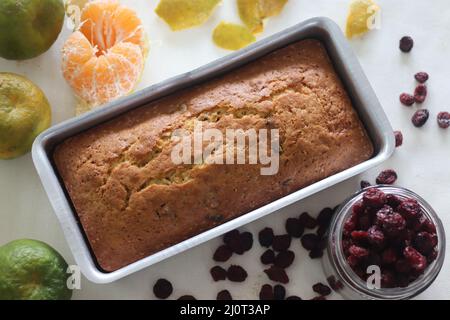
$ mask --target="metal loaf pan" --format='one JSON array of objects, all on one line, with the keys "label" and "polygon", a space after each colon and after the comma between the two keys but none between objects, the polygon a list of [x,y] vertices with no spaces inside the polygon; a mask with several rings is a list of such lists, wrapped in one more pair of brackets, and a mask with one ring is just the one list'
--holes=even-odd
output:
[{"label": "metal loaf pan", "polygon": [[[59,124],[42,133],[34,142],[32,153],[34,163],[55,212],[61,224],[68,243],[79,266],[86,277],[91,281],[98,283],[109,283],[133,273],[200,244],[278,210],[317,192],[369,169],[386,160],[392,153],[394,149],[393,131],[381,106],[349,45],[338,26],[332,21],[326,18],[313,18],[260,41],[238,52],[229,55],[197,69],[152,86],[111,103],[105,107]],[[375,146],[375,154],[371,159],[295,192],[271,203],[152,255],[116,271],[108,273],[102,271],[97,265],[81,226],[78,221],[70,200],[52,162],[52,154],[54,146],[71,136],[178,90],[203,82],[241,66],[279,48],[306,38],[316,38],[324,43],[337,71],[343,82],[353,103]]]}]

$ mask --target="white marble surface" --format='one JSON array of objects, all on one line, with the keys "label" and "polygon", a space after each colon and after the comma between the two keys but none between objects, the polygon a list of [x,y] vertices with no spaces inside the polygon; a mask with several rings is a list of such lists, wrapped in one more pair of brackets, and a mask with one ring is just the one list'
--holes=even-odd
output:
[{"label": "white marble surface", "polygon": [[[394,128],[401,129],[405,136],[404,144],[391,159],[380,167],[322,192],[283,210],[244,227],[255,234],[266,225],[273,226],[277,232],[282,232],[285,219],[306,210],[316,215],[321,207],[335,204],[357,189],[361,178],[373,179],[381,168],[395,168],[399,174],[398,183],[415,191],[427,199],[440,215],[447,229],[450,222],[448,199],[450,191],[450,130],[439,129],[436,123],[436,114],[442,110],[450,111],[449,97],[450,51],[450,31],[448,24],[450,5],[447,0],[377,0],[383,9],[381,29],[351,43]],[[192,294],[199,298],[215,298],[216,292],[228,288],[235,298],[256,298],[259,288],[267,280],[258,259],[263,250],[257,245],[246,255],[232,258],[231,262],[245,266],[250,275],[245,284],[214,283],[207,272],[213,264],[211,255],[222,239],[216,239],[112,284],[97,285],[82,279],[82,288],[74,293],[74,299],[154,299],[151,287],[156,279],[163,277],[170,279],[175,287],[172,299],[184,294]],[[33,166],[30,154],[15,160],[0,162],[0,244],[19,238],[33,238],[46,241],[62,253],[69,263],[73,263],[73,258]],[[152,42],[151,50],[139,89],[202,65],[228,53],[215,47],[210,40],[213,28],[222,19],[239,22],[234,0],[225,0],[206,24],[195,29],[174,33],[153,12],[157,0],[122,0],[138,11]],[[73,116],[75,101],[60,72],[60,48],[71,31],[66,27],[51,50],[36,59],[24,62],[13,62],[0,59],[0,71],[10,71],[25,75],[39,85],[49,98],[53,111],[53,124]],[[316,16],[327,16],[344,26],[349,0],[290,0],[282,14],[268,21],[263,37],[284,29],[308,18]],[[287,287],[289,294],[296,294],[305,298],[314,296],[310,285],[324,279],[319,261],[311,261],[297,240],[292,246],[296,253],[296,259],[288,272],[292,280]],[[409,109],[400,105],[398,101],[399,92],[414,90],[413,73],[422,70],[430,72],[429,97],[424,105],[431,111],[430,121],[421,129],[415,129],[409,121],[415,107]],[[441,274],[432,286],[418,297],[424,299],[450,299],[450,266],[447,259]],[[416,46],[410,54],[404,56],[398,49],[398,38],[407,34],[415,38]]]}]

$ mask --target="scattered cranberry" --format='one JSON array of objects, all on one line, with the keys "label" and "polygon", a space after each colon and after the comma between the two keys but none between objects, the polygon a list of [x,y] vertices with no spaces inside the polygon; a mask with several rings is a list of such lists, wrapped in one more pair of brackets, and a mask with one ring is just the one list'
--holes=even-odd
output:
[{"label": "scattered cranberry", "polygon": [[326,296],[331,294],[331,289],[327,285],[320,283],[316,283],[316,284],[312,286],[314,292],[315,292],[322,296]]},{"label": "scattered cranberry", "polygon": [[285,299],[287,300],[302,300],[301,297],[293,295],[294,296],[290,296]]},{"label": "scattered cranberry", "polygon": [[286,290],[283,285],[278,284],[273,287],[274,297],[275,300],[284,300],[286,296]]},{"label": "scattered cranberry", "polygon": [[241,240],[241,235],[239,231],[237,230],[232,230],[224,235],[223,242],[229,247],[232,252],[241,255],[245,252],[243,244]]},{"label": "scattered cranberry", "polygon": [[440,112],[437,116],[437,121],[440,128],[445,129],[449,128],[450,126],[450,113],[448,112]]},{"label": "scattered cranberry", "polygon": [[336,280],[335,276],[332,275],[327,278],[327,281],[329,285],[333,290],[338,291],[342,289],[343,289],[343,285],[341,281],[337,280]]},{"label": "scattered cranberry", "polygon": [[272,244],[274,236],[273,229],[267,227],[265,228],[259,232],[258,236],[259,240],[261,246],[266,247],[270,247]]},{"label": "scattered cranberry", "polygon": [[172,294],[173,290],[172,284],[167,280],[165,279],[159,279],[155,284],[153,287],[153,291],[155,296],[160,299],[165,299],[169,297]]},{"label": "scattered cranberry", "polygon": [[317,218],[317,222],[319,226],[323,226],[324,228],[328,228],[332,219],[334,213],[333,209],[327,207],[322,210],[321,211],[319,214]]},{"label": "scattered cranberry", "polygon": [[278,254],[275,258],[274,263],[274,265],[280,268],[282,268],[284,269],[290,266],[293,262],[295,258],[295,253],[289,250],[287,251],[283,251],[279,253]]},{"label": "scattered cranberry", "polygon": [[224,262],[228,260],[229,260],[233,253],[230,248],[226,245],[222,245],[218,247],[213,256],[213,260],[219,262]]},{"label": "scattered cranberry", "polygon": [[253,244],[253,237],[252,233],[248,232],[244,232],[240,234],[240,238],[242,246],[244,250],[244,251],[248,251],[252,248]]},{"label": "scattered cranberry", "polygon": [[317,221],[306,212],[304,212],[300,215],[299,219],[300,223],[306,228],[311,229],[313,229],[317,227]]},{"label": "scattered cranberry", "polygon": [[224,300],[228,301],[233,300],[231,295],[229,291],[227,290],[224,290],[220,291],[217,295],[216,301],[217,300]]},{"label": "scattered cranberry", "polygon": [[414,104],[415,100],[414,96],[410,94],[406,93],[402,93],[400,96],[400,101],[403,105],[408,106],[412,106]]},{"label": "scattered cranberry", "polygon": [[284,251],[286,250],[290,247],[291,243],[291,236],[287,234],[285,235],[280,235],[274,236],[273,240],[272,247],[275,251]]},{"label": "scattered cranberry", "polygon": [[394,170],[390,169],[382,171],[377,177],[376,180],[377,185],[378,184],[386,184],[390,185],[395,183],[397,179],[397,174]]},{"label": "scattered cranberry", "polygon": [[427,121],[429,117],[429,111],[426,109],[418,109],[414,114],[411,120],[414,126],[417,127],[422,127]]},{"label": "scattered cranberry", "polygon": [[399,43],[399,47],[402,52],[407,53],[411,51],[414,45],[414,42],[412,38],[408,36],[405,36],[401,38]]},{"label": "scattered cranberry", "polygon": [[315,234],[305,234],[301,239],[301,243],[304,248],[309,251],[312,250],[317,247],[318,244],[320,240],[318,236]]},{"label": "scattered cranberry", "polygon": [[185,295],[181,296],[177,299],[181,301],[181,300],[185,300],[192,301],[197,299],[193,296],[191,295]]},{"label": "scattered cranberry", "polygon": [[227,271],[227,275],[228,279],[229,280],[233,282],[244,282],[248,275],[246,271],[240,266],[235,265],[231,265],[228,269]]},{"label": "scattered cranberry", "polygon": [[296,238],[300,238],[302,235],[304,231],[304,226],[300,221],[299,219],[295,218],[288,218],[286,221],[285,227],[288,234],[292,237]]},{"label": "scattered cranberry", "polygon": [[420,72],[416,73],[414,77],[415,77],[415,78],[418,82],[423,84],[424,83],[429,79],[429,77],[428,73],[424,72]]},{"label": "scattered cranberry", "polygon": [[369,181],[363,180],[360,182],[360,186],[362,190],[363,189],[367,188],[371,186],[371,183]]},{"label": "scattered cranberry", "polygon": [[274,300],[274,294],[272,286],[268,284],[264,284],[261,288],[259,295],[260,300]]},{"label": "scattered cranberry", "polygon": [[370,188],[364,193],[363,198],[363,203],[367,206],[373,207],[376,208],[382,207],[386,202],[386,195],[380,190],[376,188]]},{"label": "scattered cranberry", "polygon": [[419,84],[416,88],[414,92],[414,99],[416,103],[423,103],[425,100],[427,96],[427,86],[423,84]]},{"label": "scattered cranberry", "polygon": [[398,147],[402,146],[403,142],[403,135],[401,131],[394,131],[395,141],[395,146]]},{"label": "scattered cranberry", "polygon": [[215,266],[210,269],[210,273],[214,281],[218,281],[225,280],[227,276],[227,271],[221,267],[219,266]]},{"label": "scattered cranberry", "polygon": [[268,249],[261,255],[260,260],[262,264],[266,264],[265,265],[274,263],[275,259],[275,254],[273,250],[269,249]]},{"label": "scattered cranberry", "polygon": [[317,296],[309,300],[315,301],[315,300],[319,301],[326,300],[326,297],[322,296]]},{"label": "scattered cranberry", "polygon": [[268,269],[264,270],[265,274],[266,273],[270,280],[274,281],[275,282],[279,282],[285,284],[289,282],[289,278],[284,269],[274,266],[272,266]]},{"label": "scattered cranberry", "polygon": [[317,259],[322,257],[323,255],[323,249],[317,248],[315,248],[309,252],[309,257],[312,259]]}]

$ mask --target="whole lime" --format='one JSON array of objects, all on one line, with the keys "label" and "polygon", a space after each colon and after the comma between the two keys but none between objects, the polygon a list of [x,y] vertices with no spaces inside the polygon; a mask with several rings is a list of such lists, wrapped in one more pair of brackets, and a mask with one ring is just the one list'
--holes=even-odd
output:
[{"label": "whole lime", "polygon": [[61,31],[65,15],[65,10],[63,0],[0,0],[0,57],[12,60],[21,60],[33,58],[47,51],[56,40]]},{"label": "whole lime", "polygon": [[0,73],[0,159],[9,159],[17,157],[28,152],[31,148],[33,142],[37,135],[50,126],[51,120],[51,111],[49,103],[43,92],[31,81],[21,76],[10,73]]},{"label": "whole lime", "polygon": [[72,290],[68,289],[67,280],[70,275],[66,273],[68,266],[64,259],[58,252],[48,245],[40,241],[25,239],[10,242],[0,247],[0,300],[67,300],[71,298],[72,294]]}]

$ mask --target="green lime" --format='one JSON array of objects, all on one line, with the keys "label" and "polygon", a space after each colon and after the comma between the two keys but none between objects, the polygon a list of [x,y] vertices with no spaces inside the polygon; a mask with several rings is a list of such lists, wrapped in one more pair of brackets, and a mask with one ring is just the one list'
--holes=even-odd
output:
[{"label": "green lime", "polygon": [[21,60],[33,58],[47,51],[56,40],[61,31],[65,15],[65,10],[63,0],[0,0],[0,57],[12,60]]},{"label": "green lime", "polygon": [[71,298],[72,292],[67,286],[67,280],[70,275],[67,271],[68,266],[64,259],[58,252],[48,245],[40,241],[25,239],[10,242],[0,248],[0,300],[67,300]]},{"label": "green lime", "polygon": [[17,157],[28,152],[31,148],[33,142],[37,135],[49,127],[51,122],[51,110],[47,99],[42,91],[33,83],[29,80],[16,74],[0,72],[0,159],[9,159]]}]

